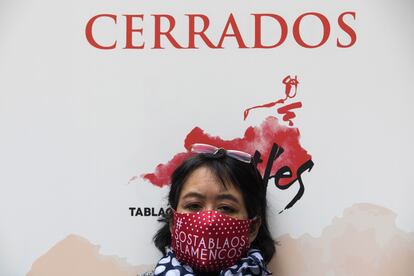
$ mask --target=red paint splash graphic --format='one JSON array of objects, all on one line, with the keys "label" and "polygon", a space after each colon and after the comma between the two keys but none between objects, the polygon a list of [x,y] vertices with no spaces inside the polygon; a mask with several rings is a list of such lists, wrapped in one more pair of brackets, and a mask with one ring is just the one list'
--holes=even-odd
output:
[{"label": "red paint splash graphic", "polygon": [[[304,192],[304,186],[301,174],[306,171],[310,171],[314,165],[309,154],[300,145],[300,134],[299,129],[282,125],[276,117],[269,116],[264,120],[260,126],[248,127],[242,137],[229,140],[225,140],[217,136],[213,136],[204,132],[200,127],[195,127],[186,137],[184,143],[184,147],[186,151],[175,154],[171,160],[164,164],[160,164],[155,168],[155,172],[142,175],[142,177],[157,186],[162,187],[170,184],[170,177],[173,171],[186,159],[191,155],[190,150],[192,144],[197,143],[204,143],[227,149],[232,149],[247,152],[253,155],[256,161],[257,166],[263,177],[264,185],[268,185],[269,180],[273,180],[276,187],[280,189],[288,189],[293,183],[299,182],[299,190],[295,197],[288,203],[285,209],[292,207],[302,196]],[[266,108],[273,107],[277,105],[284,105],[276,110],[278,114],[283,115],[282,119],[292,126],[295,115],[291,110],[302,106],[301,102],[291,103],[284,106],[287,100],[296,96],[298,82],[297,77],[293,78],[287,77],[282,80],[285,87],[285,98],[270,103],[249,108],[244,111],[244,119],[246,120],[251,110],[259,108]],[[291,92],[294,86],[294,93]]]}]

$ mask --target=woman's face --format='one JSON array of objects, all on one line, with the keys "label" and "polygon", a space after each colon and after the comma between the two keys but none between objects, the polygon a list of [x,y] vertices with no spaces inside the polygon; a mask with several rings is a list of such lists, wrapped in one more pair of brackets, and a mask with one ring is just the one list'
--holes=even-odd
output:
[{"label": "woman's face", "polygon": [[221,182],[207,167],[200,167],[191,174],[183,185],[179,198],[177,208],[177,212],[182,213],[190,213],[200,211],[215,210],[232,217],[239,219],[247,219],[248,215],[241,191],[235,186],[229,183],[226,183],[226,188]]},{"label": "woman's face", "polygon": [[[177,206],[177,212],[182,213],[191,213],[199,211],[215,210],[234,218],[241,219],[248,219],[248,215],[242,194],[239,188],[230,183],[226,183],[226,188],[222,183],[207,167],[201,167],[192,172],[192,173],[182,187]],[[250,242],[253,242],[257,235],[260,225],[260,219],[258,219],[252,226],[249,237]]]}]

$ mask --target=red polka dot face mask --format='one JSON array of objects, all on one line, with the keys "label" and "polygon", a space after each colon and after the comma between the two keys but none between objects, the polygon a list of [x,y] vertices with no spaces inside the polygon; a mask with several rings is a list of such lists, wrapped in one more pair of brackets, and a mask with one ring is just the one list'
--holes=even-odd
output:
[{"label": "red polka dot face mask", "polygon": [[250,226],[254,219],[243,220],[234,218],[216,211],[202,211],[194,213],[178,213],[173,209],[174,214],[172,231],[171,235],[172,241],[172,247],[177,259],[182,263],[190,266],[194,269],[201,271],[219,271],[223,269],[232,266],[244,256],[245,256],[250,246],[248,237]]}]

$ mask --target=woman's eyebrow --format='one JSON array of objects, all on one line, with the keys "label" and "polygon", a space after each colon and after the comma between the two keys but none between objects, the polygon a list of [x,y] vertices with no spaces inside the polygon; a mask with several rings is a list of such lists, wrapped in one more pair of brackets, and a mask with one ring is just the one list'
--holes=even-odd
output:
[{"label": "woman's eyebrow", "polygon": [[183,200],[184,199],[192,197],[195,197],[200,199],[204,199],[206,197],[203,194],[195,192],[190,192],[186,194],[183,196]]},{"label": "woman's eyebrow", "polygon": [[221,200],[226,199],[234,202],[238,204],[240,204],[239,200],[231,194],[221,194],[217,196],[216,195],[216,199]]}]

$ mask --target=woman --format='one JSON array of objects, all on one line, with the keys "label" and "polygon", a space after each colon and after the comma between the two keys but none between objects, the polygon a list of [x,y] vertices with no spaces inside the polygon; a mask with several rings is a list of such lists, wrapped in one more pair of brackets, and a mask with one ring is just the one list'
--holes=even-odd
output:
[{"label": "woman", "polygon": [[262,178],[249,154],[240,151],[220,149],[210,145],[202,144],[193,144],[192,150],[196,155],[192,156],[182,163],[172,174],[170,191],[168,197],[168,203],[172,210],[162,219],[163,225],[154,237],[154,244],[165,255],[155,266],[153,275],[269,275],[266,266],[275,252],[275,243],[269,232],[266,214],[266,189],[262,183]]}]

